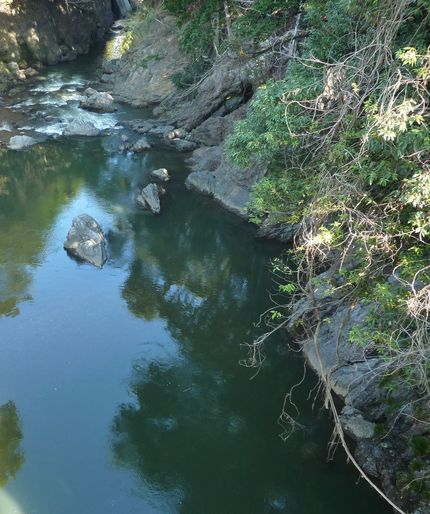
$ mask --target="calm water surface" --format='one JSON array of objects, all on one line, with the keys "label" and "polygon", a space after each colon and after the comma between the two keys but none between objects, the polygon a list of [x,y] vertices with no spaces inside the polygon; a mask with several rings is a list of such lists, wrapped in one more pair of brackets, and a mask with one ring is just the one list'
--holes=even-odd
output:
[{"label": "calm water surface", "polygon": [[[267,291],[272,287],[269,270],[270,260],[282,250],[278,245],[256,240],[252,228],[207,199],[186,190],[183,185],[187,171],[183,156],[158,146],[143,156],[125,155],[118,150],[121,130],[114,124],[125,117],[143,116],[122,107],[116,115],[91,115],[101,128],[111,129],[105,137],[88,140],[54,138],[70,116],[89,116],[77,109],[76,96],[90,74],[83,63],[54,68],[42,79],[0,106],[0,138],[6,139],[19,128],[41,138],[42,144],[23,152],[3,152],[0,157],[1,192],[0,216],[0,514],[170,514],[252,514],[275,513],[300,514],[384,514],[391,511],[362,483],[339,451],[334,462],[326,462],[330,422],[306,400],[311,381],[296,393],[300,421],[307,428],[283,443],[277,422],[285,393],[302,376],[303,360],[287,349],[288,341],[280,336],[270,341],[265,365],[258,376],[250,382],[251,372],[237,363],[244,356],[240,343],[254,339],[263,329],[255,325],[260,313],[269,306]],[[108,238],[109,260],[102,270],[71,260],[61,247],[74,216],[86,211],[100,222]],[[148,216],[135,206],[136,189],[149,182],[149,171],[164,166],[172,172],[160,217]]]}]

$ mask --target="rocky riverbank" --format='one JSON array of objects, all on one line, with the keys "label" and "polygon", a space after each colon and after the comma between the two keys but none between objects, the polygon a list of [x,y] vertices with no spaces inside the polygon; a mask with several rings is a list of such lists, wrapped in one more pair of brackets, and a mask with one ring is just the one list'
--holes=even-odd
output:
[{"label": "rocky riverbank", "polygon": [[[159,13],[138,44],[121,58],[104,64],[103,82],[119,100],[151,108],[154,114],[154,120],[136,120],[131,127],[139,133],[155,135],[179,149],[190,153],[191,172],[186,181],[188,186],[212,197],[226,208],[245,218],[252,188],[265,175],[266,169],[257,162],[251,167],[241,168],[230,163],[225,151],[225,142],[235,122],[246,116],[248,104],[258,86],[277,74],[285,72],[287,65],[286,52],[279,52],[279,45],[286,45],[291,38],[285,33],[282,42],[271,39],[237,53],[232,51],[222,54],[188,92],[178,91],[173,78],[187,66],[187,58],[179,51],[177,25],[171,16]],[[365,473],[380,482],[387,496],[410,512],[422,513],[430,511],[425,492],[414,487],[429,465],[426,454],[419,454],[419,440],[426,432],[425,425],[416,421],[421,405],[405,384],[397,384],[389,391],[386,386],[387,364],[383,357],[350,343],[350,335],[357,325],[364,325],[370,307],[364,303],[352,304],[337,300],[333,292],[341,279],[337,271],[329,271],[320,276],[316,297],[302,297],[294,306],[289,326],[301,346],[310,366],[342,403],[339,421],[341,429],[355,442],[355,457]],[[260,228],[260,235],[291,242],[298,227],[270,218]],[[310,337],[304,337],[302,327],[311,325]],[[315,310],[321,318],[315,321]],[[399,413],[399,405],[407,406]],[[319,333],[315,339],[316,324]]]},{"label": "rocky riverbank", "polygon": [[186,181],[188,186],[212,197],[228,209],[243,217],[247,216],[246,210],[252,188],[264,176],[266,169],[257,163],[249,169],[233,165],[227,158],[224,147],[226,139],[233,129],[234,122],[245,116],[248,103],[257,88],[286,65],[279,53],[277,45],[267,41],[256,48],[250,46],[246,55],[238,55],[234,51],[225,53],[218,58],[191,90],[185,91],[178,90],[175,84],[175,76],[184,71],[189,61],[179,48],[179,33],[176,20],[173,16],[160,12],[146,28],[138,43],[120,57],[105,61],[101,75],[101,79],[106,89],[111,91],[117,100],[152,109],[154,114],[152,124],[146,120],[136,121],[135,128],[138,132],[161,136],[171,145],[181,151],[189,152],[192,172]]},{"label": "rocky riverbank", "polygon": [[381,483],[382,490],[397,505],[402,505],[406,512],[421,514],[428,512],[430,505],[423,490],[414,486],[426,474],[430,464],[427,453],[422,447],[429,426],[422,422],[428,407],[424,397],[418,395],[404,382],[394,377],[390,379],[392,372],[389,360],[378,354],[374,348],[353,343],[353,334],[357,327],[365,327],[373,306],[364,300],[359,303],[345,301],[344,290],[345,284],[337,265],[329,270],[315,278],[316,287],[312,292],[304,296],[294,304],[288,327],[302,350],[310,367],[315,371],[329,393],[342,402],[337,405],[339,429],[354,442],[354,457],[366,474]]}]

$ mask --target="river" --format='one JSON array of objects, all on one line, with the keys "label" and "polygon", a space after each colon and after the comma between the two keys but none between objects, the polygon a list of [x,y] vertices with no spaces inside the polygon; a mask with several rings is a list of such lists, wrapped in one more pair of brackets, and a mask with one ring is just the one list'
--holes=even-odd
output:
[{"label": "river", "polygon": [[[308,399],[309,389],[315,385],[310,375],[294,395],[303,428],[284,442],[278,419],[286,392],[302,378],[302,356],[289,350],[285,334],[275,335],[266,348],[267,358],[259,374],[251,381],[252,371],[238,364],[244,353],[242,342],[251,341],[265,329],[256,325],[260,314],[271,305],[267,292],[273,288],[269,262],[282,251],[280,245],[255,239],[254,229],[207,198],[184,189],[187,168],[183,155],[158,145],[142,156],[120,152],[123,121],[143,114],[120,104],[117,114],[89,114],[78,108],[79,91],[94,78],[94,60],[90,58],[52,68],[0,103],[0,139],[7,140],[13,133],[27,133],[39,139],[40,144],[21,152],[1,150],[0,159],[0,514],[255,514],[272,513],[305,514],[383,514],[391,511],[359,478],[340,448],[332,461],[327,461],[327,446],[332,428],[319,403]],[[98,220],[107,234],[109,259],[103,270],[71,260],[62,247],[73,218],[84,211]],[[167,184],[160,217],[145,214],[134,204],[137,189],[148,182],[151,169],[167,167],[173,179]],[[69,118],[88,117],[106,134],[95,138],[64,138],[59,136]]]}]

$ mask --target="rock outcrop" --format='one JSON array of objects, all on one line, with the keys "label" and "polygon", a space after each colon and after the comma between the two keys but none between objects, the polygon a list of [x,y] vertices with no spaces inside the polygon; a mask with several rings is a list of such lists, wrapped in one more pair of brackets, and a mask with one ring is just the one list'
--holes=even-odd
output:
[{"label": "rock outcrop", "polygon": [[72,226],[67,236],[64,247],[69,253],[80,260],[85,261],[98,267],[102,267],[107,260],[106,241],[104,234],[99,224],[90,216],[86,214],[81,214],[73,220]]},{"label": "rock outcrop", "polygon": [[[306,325],[308,319],[314,320],[314,308],[318,309],[321,321],[317,340],[311,336],[300,343],[309,365],[343,403],[340,407],[340,422],[345,433],[355,441],[355,457],[366,473],[380,480],[384,490],[392,500],[401,505],[414,500],[412,491],[402,488],[407,482],[416,478],[411,463],[413,459],[410,442],[422,430],[413,406],[417,403],[410,388],[400,380],[396,380],[396,387],[389,389],[383,385],[389,371],[387,361],[379,355],[351,342],[350,335],[356,326],[365,327],[367,317],[371,311],[372,306],[363,302],[349,305],[338,293],[343,278],[333,271],[329,270],[315,279],[316,287],[312,298],[304,297],[294,305],[289,327],[299,340],[302,333],[301,327]],[[403,410],[393,409],[393,405],[403,405]]]},{"label": "rock outcrop", "polygon": [[113,79],[112,90],[115,97],[120,100],[138,106],[147,106],[159,104],[176,90],[172,77],[184,68],[187,60],[180,52],[178,42],[179,33],[176,19],[172,16],[163,14],[149,27],[142,40],[136,43],[122,58],[118,63]]},{"label": "rock outcrop", "polygon": [[257,166],[246,168],[241,168],[232,164],[225,155],[223,145],[214,147],[204,147],[196,150],[190,160],[193,172],[187,177],[186,182],[187,187],[197,190],[212,197],[220,203],[226,208],[242,217],[247,217],[247,207],[253,185],[264,176],[265,172],[264,168]]}]

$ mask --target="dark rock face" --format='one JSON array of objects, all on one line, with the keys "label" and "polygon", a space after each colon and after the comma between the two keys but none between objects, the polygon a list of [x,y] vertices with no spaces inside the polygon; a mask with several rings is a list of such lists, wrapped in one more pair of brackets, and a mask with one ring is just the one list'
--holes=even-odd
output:
[{"label": "dark rock face", "polygon": [[274,216],[269,216],[259,227],[257,233],[257,237],[269,239],[274,239],[280,241],[284,243],[288,243],[292,242],[299,228],[299,224],[294,224],[279,220]]},{"label": "dark rock face", "polygon": [[223,146],[215,147],[204,147],[199,149],[194,152],[191,160],[193,172],[186,178],[186,185],[191,188],[213,197],[227,209],[243,217],[247,217],[247,207],[253,185],[264,176],[265,170],[258,166],[246,168],[241,168],[232,164],[224,153]]},{"label": "dark rock face", "polygon": [[90,216],[86,214],[81,214],[73,220],[72,226],[67,236],[64,247],[68,252],[79,259],[90,263],[101,268],[107,259],[106,242],[104,234],[99,224]]},{"label": "dark rock face", "polygon": [[141,193],[137,197],[136,201],[143,208],[148,210],[154,214],[160,214],[161,208],[158,188],[156,184],[152,183],[142,189]]},{"label": "dark rock face", "polygon": [[112,0],[112,6],[115,14],[120,17],[125,17],[129,15],[132,10],[132,5],[129,0]]},{"label": "dark rock face", "polygon": [[[0,74],[0,87],[26,76],[25,70],[30,65],[37,63],[50,65],[74,59],[81,54],[87,53],[93,44],[98,40],[102,38],[113,22],[113,15],[111,7],[111,0],[97,0],[86,2],[81,5],[63,0],[15,0],[12,4],[0,2]],[[23,66],[23,70],[11,70],[6,66],[10,63],[19,63]]]}]

